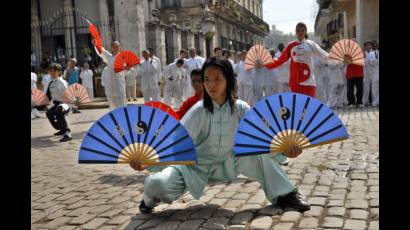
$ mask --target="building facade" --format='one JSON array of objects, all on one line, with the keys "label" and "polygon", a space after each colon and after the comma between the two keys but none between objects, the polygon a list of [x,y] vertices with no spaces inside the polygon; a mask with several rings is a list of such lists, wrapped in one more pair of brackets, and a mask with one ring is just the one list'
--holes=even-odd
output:
[{"label": "building facade", "polygon": [[379,0],[316,0],[319,5],[319,10],[316,18],[315,27],[315,34],[325,41],[329,47],[337,41],[346,38],[355,38],[358,43],[362,46],[365,41],[370,40],[379,40]]},{"label": "building facade", "polygon": [[73,57],[77,58],[81,63],[89,56],[95,57],[95,52],[92,48],[91,37],[88,31],[87,19],[98,27],[104,44],[108,50],[113,40],[119,40],[123,50],[131,50],[140,56],[142,50],[152,46],[163,63],[170,63],[177,57],[180,49],[194,47],[202,51],[202,56],[209,57],[213,52],[213,48],[217,46],[229,49],[241,50],[249,47],[255,43],[263,43],[263,39],[269,32],[269,26],[262,19],[262,0],[31,0],[31,34],[32,51],[36,57],[38,67],[41,59],[51,57],[56,61]]}]

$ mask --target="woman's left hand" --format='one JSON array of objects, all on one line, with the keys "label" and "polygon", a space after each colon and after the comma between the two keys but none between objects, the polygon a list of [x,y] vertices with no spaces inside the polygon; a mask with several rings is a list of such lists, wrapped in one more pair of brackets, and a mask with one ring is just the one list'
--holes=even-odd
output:
[{"label": "woman's left hand", "polygon": [[299,156],[303,151],[299,146],[295,145],[294,145],[290,147],[289,147],[287,151],[284,153],[287,157],[291,158],[295,158]]}]

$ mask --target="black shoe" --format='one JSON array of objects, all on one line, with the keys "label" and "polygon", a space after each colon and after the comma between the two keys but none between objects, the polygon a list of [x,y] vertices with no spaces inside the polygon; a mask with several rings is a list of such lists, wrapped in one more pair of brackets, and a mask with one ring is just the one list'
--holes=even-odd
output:
[{"label": "black shoe", "polygon": [[66,132],[61,130],[55,133],[53,134],[56,136],[64,135],[65,133]]},{"label": "black shoe", "polygon": [[143,199],[140,203],[139,208],[140,212],[143,214],[151,214],[153,210],[153,208],[151,208],[145,205],[145,203]]},{"label": "black shoe", "polygon": [[73,113],[81,113],[81,111],[77,110],[73,110]]},{"label": "black shoe", "polygon": [[60,142],[64,142],[72,140],[72,137],[70,137],[66,135],[64,135],[64,136],[61,140],[60,138]]},{"label": "black shoe", "polygon": [[286,207],[290,208],[295,209],[300,212],[304,212],[310,210],[310,206],[307,202],[301,195],[301,194],[295,191],[295,192],[288,193],[287,195],[279,197],[278,200],[278,205],[282,208],[284,209]]}]

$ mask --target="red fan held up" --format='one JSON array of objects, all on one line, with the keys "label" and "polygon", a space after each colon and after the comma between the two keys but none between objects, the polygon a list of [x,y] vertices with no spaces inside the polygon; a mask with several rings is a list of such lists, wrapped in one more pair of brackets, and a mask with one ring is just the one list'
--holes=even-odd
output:
[{"label": "red fan held up", "polygon": [[97,29],[95,25],[94,25],[90,22],[87,19],[87,21],[89,25],[89,30],[93,40],[94,40],[94,45],[95,45],[97,49],[100,54],[102,53],[102,40],[100,34]]},{"label": "red fan held up", "polygon": [[121,72],[122,71],[127,70],[132,67],[140,63],[140,60],[137,55],[132,52],[128,50],[125,50],[116,55],[114,63],[114,72],[117,73]]},{"label": "red fan held up", "polygon": [[173,117],[177,120],[181,120],[180,119],[177,113],[169,106],[168,105],[158,101],[150,101],[152,102],[147,102],[143,105],[149,106],[160,109],[161,110],[167,113]]}]

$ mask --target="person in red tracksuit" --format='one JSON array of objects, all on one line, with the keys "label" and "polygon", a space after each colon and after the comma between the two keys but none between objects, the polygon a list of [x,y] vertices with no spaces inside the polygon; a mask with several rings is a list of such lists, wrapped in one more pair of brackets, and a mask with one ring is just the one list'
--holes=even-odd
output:
[{"label": "person in red tracksuit", "polygon": [[[347,91],[348,107],[352,108],[357,106],[362,108],[364,105],[362,100],[363,96],[363,88],[364,70],[363,72],[364,67],[359,65],[352,64],[348,64],[350,65],[347,65],[346,73],[347,83]],[[355,99],[354,91],[354,87],[356,87],[356,97]]]},{"label": "person in red tracksuit", "polygon": [[313,97],[316,95],[316,82],[313,73],[313,57],[315,56],[320,58],[325,63],[333,62],[328,59],[329,54],[313,41],[307,39],[307,26],[301,22],[296,25],[296,30],[297,40],[290,42],[280,55],[278,59],[271,63],[264,65],[269,69],[275,68],[280,66],[286,62],[290,57],[290,70],[289,87],[292,92],[304,94]]},{"label": "person in red tracksuit", "polygon": [[176,112],[181,120],[188,110],[200,100],[203,98],[204,87],[202,82],[201,79],[201,70],[199,69],[193,69],[190,74],[191,78],[191,84],[194,90],[195,90],[195,94],[187,98],[180,106]]}]

